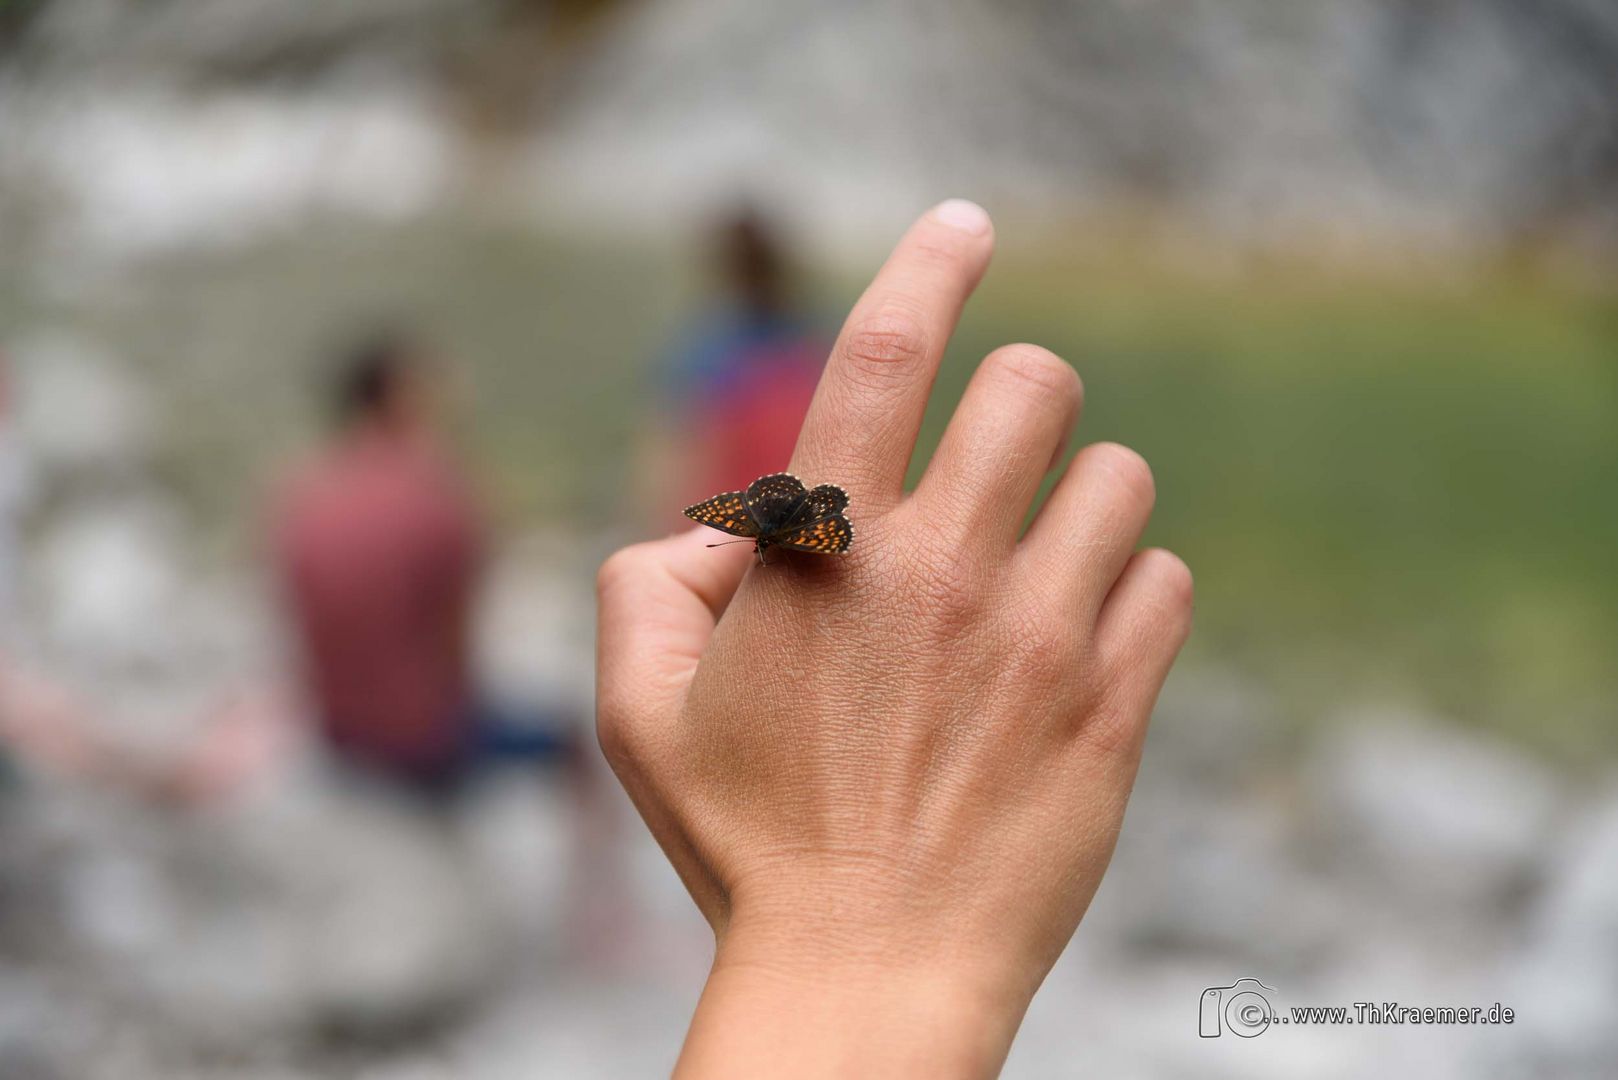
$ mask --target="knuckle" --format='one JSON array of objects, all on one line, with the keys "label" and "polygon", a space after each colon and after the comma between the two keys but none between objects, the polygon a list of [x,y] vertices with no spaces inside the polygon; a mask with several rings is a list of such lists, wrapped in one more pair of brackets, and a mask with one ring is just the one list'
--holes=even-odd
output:
[{"label": "knuckle", "polygon": [[1086,715],[1079,725],[1076,736],[1081,743],[1093,752],[1105,756],[1114,756],[1130,752],[1138,743],[1147,717],[1129,709],[1108,703]]},{"label": "knuckle", "polygon": [[1142,456],[1134,450],[1117,443],[1099,443],[1089,448],[1088,452],[1094,464],[1124,496],[1139,505],[1150,508],[1155,500],[1155,483],[1151,468]]},{"label": "knuckle", "polygon": [[947,269],[954,269],[965,261],[967,253],[958,233],[953,230],[928,229],[913,232],[904,252],[906,258],[922,265]]},{"label": "knuckle", "polygon": [[621,773],[643,761],[648,755],[648,731],[639,711],[629,702],[604,702],[597,708],[596,721],[597,740],[604,756],[617,772]]},{"label": "knuckle", "polygon": [[1079,376],[1073,367],[1050,351],[1034,345],[1016,344],[997,349],[986,358],[985,365],[1001,380],[1019,387],[1042,399],[1053,399],[1063,406],[1080,395],[1081,389]]},{"label": "knuckle", "polygon": [[935,623],[943,637],[952,640],[963,636],[978,624],[984,610],[977,590],[968,582],[956,579],[937,582],[929,590],[930,605]]},{"label": "knuckle", "polygon": [[596,720],[597,739],[604,756],[616,770],[630,760],[631,756],[630,740],[627,734],[623,714],[617,710],[604,707],[598,708]]},{"label": "knuckle", "polygon": [[601,565],[597,572],[596,583],[598,596],[603,596],[623,586],[637,577],[644,559],[643,545],[634,545],[614,551]]},{"label": "knuckle", "polygon": [[852,368],[867,379],[884,379],[893,374],[905,373],[924,358],[927,348],[927,338],[924,323],[917,313],[902,306],[891,303],[872,313],[856,317],[845,334],[841,350]]},{"label": "knuckle", "polygon": [[1018,682],[1046,691],[1052,691],[1065,682],[1072,670],[1070,636],[1060,623],[1048,617],[1028,618],[1014,629],[1008,668]]},{"label": "knuckle", "polygon": [[954,640],[966,634],[979,624],[986,610],[976,568],[970,566],[957,548],[945,548],[920,557],[913,569],[911,589],[922,605],[921,609],[943,639]]}]

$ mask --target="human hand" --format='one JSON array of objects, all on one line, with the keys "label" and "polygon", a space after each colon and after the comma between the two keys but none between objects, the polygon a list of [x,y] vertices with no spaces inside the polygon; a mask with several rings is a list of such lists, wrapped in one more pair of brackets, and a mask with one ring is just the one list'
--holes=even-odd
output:
[{"label": "human hand", "polygon": [[707,550],[707,530],[623,549],[601,568],[597,726],[607,757],[716,934],[716,961],[680,1062],[682,1075],[982,1075],[998,1070],[1029,999],[1077,927],[1114,848],[1153,701],[1191,625],[1191,575],[1173,554],[1134,550],[1154,502],[1151,474],[1137,454],[1111,443],[1088,446],[1075,457],[1023,537],[1022,525],[1080,410],[1081,382],[1067,363],[1032,345],[1002,347],[981,363],[917,489],[901,489],[941,354],[994,246],[989,218],[972,203],[947,201],[911,227],[851,314],[830,357],[792,461],[805,484],[838,483],[848,490],[856,541],[845,557],[779,553],[757,570],[746,546]]}]

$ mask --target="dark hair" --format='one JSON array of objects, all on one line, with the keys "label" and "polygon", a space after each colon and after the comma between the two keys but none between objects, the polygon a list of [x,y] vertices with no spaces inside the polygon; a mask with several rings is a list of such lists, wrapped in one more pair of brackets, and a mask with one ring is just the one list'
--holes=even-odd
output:
[{"label": "dark hair", "polygon": [[750,206],[743,205],[733,210],[716,229],[715,246],[718,266],[726,285],[732,293],[750,307],[761,310],[774,310],[783,304],[785,268],[781,247],[769,224],[760,213]]},{"label": "dark hair", "polygon": [[383,411],[399,388],[402,378],[411,368],[415,351],[411,343],[394,334],[378,334],[364,340],[349,351],[340,366],[334,388],[332,403],[335,417],[340,424],[347,425],[372,417]]}]

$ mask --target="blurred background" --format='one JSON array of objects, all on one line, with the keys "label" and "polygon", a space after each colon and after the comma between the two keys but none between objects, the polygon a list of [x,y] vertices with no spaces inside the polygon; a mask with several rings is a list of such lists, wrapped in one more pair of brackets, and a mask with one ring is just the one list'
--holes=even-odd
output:
[{"label": "blurred background", "polygon": [[[1112,875],[1028,1017],[1008,1077],[1600,1077],[1618,1060],[1618,146],[1618,9],[1604,0],[1171,4],[889,0],[765,6],[736,0],[0,0],[0,1074],[11,1080],[656,1076],[671,1064],[709,957],[706,929],[599,763],[590,732],[592,570],[614,545],[674,527],[674,507],[767,470],[837,322],[903,226],[939,198],[971,196],[995,215],[1001,248],[949,352],[925,437],[934,441],[977,359],[998,343],[1033,340],[1071,359],[1088,385],[1082,440],[1122,439],[1153,462],[1160,499],[1149,540],[1181,552],[1198,576],[1198,631],[1165,694]],[[1254,1039],[1198,1038],[1201,993],[1252,976],[1281,1006],[1371,1002],[1515,1008],[1510,1027],[1275,1027]],[[410,723],[342,703],[432,692],[461,704]],[[755,438],[727,445],[714,432],[767,415]]]}]

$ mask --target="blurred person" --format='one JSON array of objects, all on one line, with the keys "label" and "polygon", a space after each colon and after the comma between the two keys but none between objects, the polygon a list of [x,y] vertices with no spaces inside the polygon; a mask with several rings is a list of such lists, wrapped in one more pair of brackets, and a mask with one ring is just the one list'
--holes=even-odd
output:
[{"label": "blurred person", "polygon": [[1109,862],[1136,772],[1150,710],[1190,627],[1192,583],[1184,563],[1164,550],[1136,550],[1154,501],[1151,471],[1137,454],[1117,444],[1091,444],[1071,459],[1025,534],[1024,523],[1080,412],[1081,382],[1071,366],[1035,345],[1008,345],[980,364],[915,492],[902,487],[943,350],[992,253],[993,227],[981,207],[952,199],[915,222],[856,305],[829,360],[791,461],[805,482],[846,485],[856,537],[846,556],[799,554],[759,568],[744,547],[706,548],[714,533],[702,529],[619,551],[599,574],[598,733],[609,760],[715,933],[716,953],[676,1070],[679,1077],[982,1077],[998,1072],[1031,998],[1076,929]]},{"label": "blurred person", "polygon": [[84,695],[19,658],[15,638],[21,551],[19,521],[35,490],[32,471],[12,421],[16,403],[7,357],[0,351],[0,776],[7,769],[52,775],[163,802],[203,802],[244,786],[278,757],[276,717],[285,713],[269,691],[235,690],[196,717],[188,727],[196,734],[166,755],[137,752],[111,734],[105,716]]},{"label": "blurred person", "polygon": [[800,310],[790,280],[789,260],[772,227],[753,208],[733,210],[712,235],[712,260],[721,298],[682,337],[665,362],[665,423],[642,476],[650,492],[643,505],[658,507],[660,528],[676,521],[680,509],[716,491],[740,489],[756,477],[786,468],[829,344]]},{"label": "blurred person", "polygon": [[341,762],[429,793],[450,794],[485,765],[502,760],[557,761],[570,755],[574,739],[558,717],[517,716],[478,696],[472,685],[469,659],[472,605],[484,553],[484,528],[468,484],[453,460],[443,436],[432,362],[423,348],[397,335],[381,335],[358,346],[341,366],[333,393],[336,434],[278,493],[272,509],[273,559],[296,631],[305,690],[325,741]]},{"label": "blurred person", "polygon": [[7,768],[55,776],[151,801],[179,806],[203,806],[239,793],[268,774],[291,753],[286,742],[288,707],[274,691],[243,688],[231,690],[186,725],[191,734],[160,754],[134,747],[108,734],[105,714],[82,695],[44,673],[26,668],[0,649],[0,780]]}]

